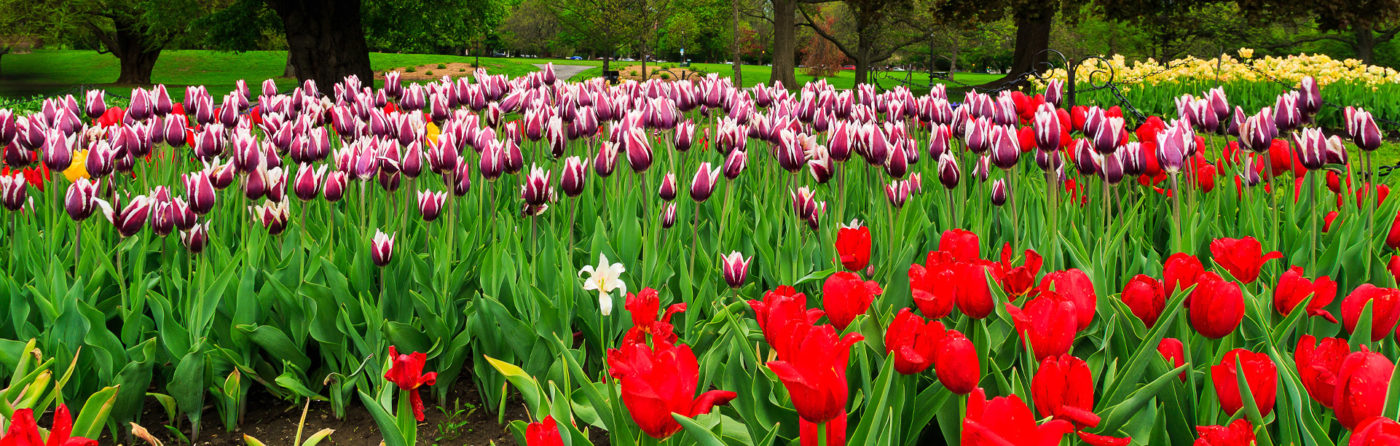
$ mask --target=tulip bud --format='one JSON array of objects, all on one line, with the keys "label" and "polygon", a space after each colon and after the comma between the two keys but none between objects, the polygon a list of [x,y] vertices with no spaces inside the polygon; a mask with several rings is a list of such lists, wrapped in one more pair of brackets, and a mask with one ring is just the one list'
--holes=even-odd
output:
[{"label": "tulip bud", "polygon": [[1302,122],[1301,110],[1299,108],[1297,91],[1283,94],[1278,97],[1273,109],[1274,113],[1274,118],[1276,126],[1280,132],[1287,132],[1296,129]]},{"label": "tulip bud", "polygon": [[153,199],[149,217],[150,226],[153,233],[159,236],[164,236],[171,233],[175,225],[175,213],[171,201],[167,200],[163,200]]},{"label": "tulip bud", "polygon": [[469,191],[471,183],[470,164],[459,158],[457,163],[457,167],[454,171],[451,186],[451,192],[456,196],[464,196]]},{"label": "tulip bud", "polygon": [[956,188],[960,180],[961,173],[957,163],[956,157],[952,155],[951,151],[946,151],[939,157],[937,165],[939,180],[947,189],[952,189]]},{"label": "tulip bud", "polygon": [[1244,407],[1242,391],[1238,383],[1242,375],[1249,388],[1253,401],[1260,416],[1268,416],[1272,410],[1275,402],[1278,376],[1276,366],[1267,354],[1253,352],[1243,349],[1235,349],[1225,353],[1220,364],[1210,367],[1211,379],[1222,408],[1226,414],[1233,415]]},{"label": "tulip bud", "polygon": [[1117,117],[1106,117],[1098,127],[1093,139],[1095,151],[1102,154],[1112,153],[1116,150],[1125,124],[1123,118]]},{"label": "tulip bud", "polygon": [[663,178],[658,190],[658,194],[661,199],[665,201],[670,201],[674,199],[677,193],[675,176],[673,173],[667,172]]},{"label": "tulip bud", "polygon": [[187,230],[181,231],[180,236],[181,241],[188,251],[194,254],[199,254],[207,245],[209,240],[208,229],[208,222],[194,225]]},{"label": "tulip bud", "polygon": [[418,192],[418,208],[424,221],[430,222],[436,220],[440,214],[447,198],[447,192],[436,192],[423,190]]},{"label": "tulip bud", "polygon": [[813,193],[809,188],[804,186],[797,189],[791,192],[792,205],[794,210],[794,214],[800,219],[806,219],[816,208],[816,201]]},{"label": "tulip bud", "polygon": [[348,175],[341,171],[336,170],[328,172],[322,189],[322,195],[328,202],[335,202],[340,200],[348,187]]},{"label": "tulip bud", "polygon": [[1187,144],[1191,144],[1194,138],[1185,123],[1177,121],[1158,134],[1157,158],[1162,169],[1169,173],[1178,173],[1185,163],[1187,148]]},{"label": "tulip bud", "polygon": [[0,176],[0,201],[7,210],[14,211],[18,211],[23,207],[27,198],[27,183],[25,177],[20,172],[16,172],[12,175]]},{"label": "tulip bud", "polygon": [[377,229],[375,235],[371,241],[370,252],[371,250],[371,259],[374,264],[379,267],[384,267],[391,261],[393,254],[393,250],[396,234],[387,235]]},{"label": "tulip bud", "polygon": [[1298,151],[1299,160],[1306,169],[1311,170],[1315,170],[1319,169],[1326,164],[1326,150],[1327,142],[1322,134],[1321,129],[1315,128],[1307,128],[1299,132],[1295,132],[1293,136]]},{"label": "tulip bud", "polygon": [[1016,165],[1020,152],[1019,142],[1015,131],[1009,127],[1001,126],[995,126],[991,131],[991,152],[990,157],[993,164],[1002,169],[1011,169]]},{"label": "tulip bud", "polygon": [[1005,204],[1008,198],[1007,191],[1007,187],[1004,179],[999,178],[999,179],[993,181],[991,193],[991,203],[995,206],[1001,206]]},{"label": "tulip bud", "polygon": [[532,165],[530,172],[521,188],[521,197],[528,205],[536,207],[543,205],[553,199],[553,191],[550,182],[551,173],[536,165]]},{"label": "tulip bud", "polygon": [[1332,135],[1325,140],[1325,155],[1324,159],[1326,164],[1334,164],[1343,165],[1347,164],[1348,156],[1348,152],[1340,137],[1336,135]]},{"label": "tulip bud", "polygon": [[[115,212],[99,201],[99,206],[103,206],[104,214],[123,237],[129,237],[138,233],[146,223],[151,213],[152,200],[144,196],[137,196],[124,206],[119,203],[113,203],[121,208]],[[3,177],[0,177],[0,186],[3,185]]]},{"label": "tulip bud", "polygon": [[647,170],[652,163],[652,150],[650,140],[646,137],[645,130],[635,127],[627,131],[624,136],[623,143],[628,156],[628,162],[635,172],[643,172]]},{"label": "tulip bud", "polygon": [[894,180],[889,184],[885,188],[887,199],[891,205],[898,209],[902,208],[909,196],[911,191],[910,187],[907,181],[898,180]]},{"label": "tulip bud", "polygon": [[[70,185],[65,195],[65,209],[72,219],[76,221],[82,221],[89,217],[97,207],[99,188],[98,182],[93,182],[81,177]],[[0,185],[4,180],[0,176]]]},{"label": "tulip bud", "polygon": [[964,140],[966,147],[974,153],[978,154],[982,154],[992,147],[991,135],[993,127],[989,121],[977,119],[967,124]]},{"label": "tulip bud", "polygon": [[1106,181],[1111,185],[1116,185],[1123,179],[1125,171],[1123,164],[1123,160],[1126,154],[1124,150],[1101,155],[1099,164],[1102,177]]},{"label": "tulip bud", "polygon": [[888,157],[885,162],[884,166],[887,173],[894,178],[901,178],[905,176],[908,169],[908,165],[911,161],[908,151],[901,145],[892,147]]},{"label": "tulip bud", "polygon": [[1373,151],[1380,147],[1382,139],[1380,131],[1371,113],[1363,110],[1358,110],[1354,115],[1352,121],[1355,130],[1351,135],[1353,141],[1361,150],[1368,151]]},{"label": "tulip bud", "polygon": [[935,349],[933,361],[936,375],[940,383],[954,394],[965,395],[974,391],[981,378],[978,353],[972,342],[961,333],[956,330],[948,330],[942,340],[942,344]]},{"label": "tulip bud", "polygon": [[662,211],[661,217],[663,229],[669,229],[676,223],[676,204],[672,202],[666,204]]},{"label": "tulip bud", "polygon": [[1041,105],[1034,116],[1034,127],[1036,146],[1043,151],[1054,151],[1058,149],[1060,145],[1060,138],[1062,131],[1058,117],[1054,107],[1051,104],[1047,103]]},{"label": "tulip bud", "polygon": [[727,156],[723,166],[723,173],[726,178],[732,180],[736,179],[746,167],[748,156],[745,150],[733,150]]},{"label": "tulip bud", "polygon": [[1059,107],[1062,99],[1063,86],[1061,81],[1057,78],[1052,78],[1047,84],[1044,93],[1044,100],[1053,107]]},{"label": "tulip bud", "polygon": [[694,141],[695,126],[694,122],[689,119],[678,124],[675,131],[675,149],[682,152],[689,150]]},{"label": "tulip bud", "polygon": [[293,189],[296,196],[303,201],[309,201],[315,198],[318,192],[321,180],[324,178],[327,166],[323,165],[319,168],[314,170],[309,164],[301,164],[295,177]]},{"label": "tulip bud", "polygon": [[740,288],[743,284],[746,278],[748,269],[752,258],[745,258],[739,251],[734,251],[728,254],[720,256],[723,277],[725,281],[731,288],[736,289]]},{"label": "tulip bud", "polygon": [[712,168],[710,162],[704,162],[699,167],[692,180],[690,188],[690,195],[692,199],[698,203],[706,201],[712,194],[717,185],[717,180],[721,172],[719,168]]}]

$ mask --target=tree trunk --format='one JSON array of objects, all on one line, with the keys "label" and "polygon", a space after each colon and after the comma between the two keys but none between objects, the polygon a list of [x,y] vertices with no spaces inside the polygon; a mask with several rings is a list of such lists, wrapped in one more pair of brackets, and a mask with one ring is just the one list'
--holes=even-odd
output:
[{"label": "tree trunk", "polygon": [[373,76],[361,21],[361,0],[266,0],[269,6],[282,18],[289,51],[289,57],[299,80],[313,79],[323,91],[329,91],[330,87],[350,75],[358,76],[362,82],[373,83]]},{"label": "tree trunk", "polygon": [[292,58],[290,52],[289,52],[282,77],[297,77],[297,71]]},{"label": "tree trunk", "polygon": [[732,67],[734,72],[733,80],[735,87],[743,88],[741,67],[742,65],[740,43],[740,17],[738,4],[740,0],[731,0],[732,24]]},{"label": "tree trunk", "polygon": [[795,30],[796,22],[795,17],[797,0],[771,0],[774,12],[771,72],[769,81],[775,85],[779,83],[788,88],[794,88],[797,84],[795,76]]},{"label": "tree trunk", "polygon": [[119,59],[120,69],[117,84],[151,84],[151,75],[153,67],[159,56],[163,42],[149,46],[144,37],[136,28],[134,24],[121,22],[116,22],[115,27],[115,32],[112,38],[104,40],[105,44],[110,52]]},{"label": "tree trunk", "polygon": [[1353,48],[1356,54],[1356,58],[1361,60],[1368,65],[1373,63],[1376,40],[1371,27],[1369,26],[1357,26],[1354,32],[1354,43]]},{"label": "tree trunk", "polygon": [[1015,21],[1017,28],[1012,64],[1004,77],[988,85],[1002,85],[1020,80],[1020,75],[1035,70],[1043,69],[1042,63],[1047,59],[1045,51],[1048,47],[1052,25],[1052,21],[1055,11],[1053,7],[1037,6],[1030,6],[1039,9],[1019,10],[1015,12]]}]

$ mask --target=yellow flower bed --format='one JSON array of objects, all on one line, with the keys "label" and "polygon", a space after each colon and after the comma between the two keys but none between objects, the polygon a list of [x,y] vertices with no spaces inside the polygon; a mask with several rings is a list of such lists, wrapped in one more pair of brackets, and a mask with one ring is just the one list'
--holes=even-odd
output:
[{"label": "yellow flower bed", "polygon": [[[1106,80],[1104,72],[1111,67],[1115,83],[1152,85],[1167,83],[1214,80],[1218,74],[1220,82],[1246,81],[1269,81],[1275,79],[1287,83],[1298,84],[1303,77],[1312,75],[1320,86],[1340,82],[1373,86],[1400,83],[1400,73],[1393,69],[1366,64],[1356,59],[1334,59],[1328,56],[1302,54],[1280,57],[1268,56],[1253,59],[1253,49],[1241,48],[1236,57],[1224,53],[1216,58],[1202,59],[1191,56],[1174,60],[1164,64],[1153,59],[1129,62],[1121,55],[1087,61],[1077,68],[1076,80],[1081,83],[1087,82],[1091,75],[1098,81]],[[1047,73],[1047,78],[1068,79],[1066,70],[1058,68]]]}]

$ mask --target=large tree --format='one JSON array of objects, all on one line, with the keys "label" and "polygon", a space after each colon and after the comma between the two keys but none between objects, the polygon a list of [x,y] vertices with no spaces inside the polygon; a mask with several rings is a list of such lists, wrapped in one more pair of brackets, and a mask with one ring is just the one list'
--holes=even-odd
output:
[{"label": "large tree", "polygon": [[347,76],[356,75],[364,82],[372,82],[373,77],[364,30],[362,26],[362,0],[265,0],[266,4],[281,17],[289,51],[289,64],[294,66],[298,79],[303,80],[313,79],[322,88],[327,88]]},{"label": "large tree", "polygon": [[869,72],[873,65],[891,58],[896,51],[927,38],[927,26],[922,30],[918,28],[927,19],[918,15],[920,9],[913,0],[847,0],[828,9],[839,10],[843,5],[845,10],[835,15],[849,18],[845,24],[849,34],[854,34],[854,40],[840,37],[831,27],[819,26],[827,21],[820,12],[812,13],[804,7],[798,7],[805,20],[804,24],[820,36],[835,45],[841,53],[854,62],[856,85],[869,82]]},{"label": "large tree", "polygon": [[1024,73],[1044,69],[1054,19],[1061,6],[1062,0],[942,0],[934,5],[934,12],[949,21],[967,26],[997,21],[1008,15],[1013,19],[1016,29],[1012,62],[1007,76],[989,85],[1000,85],[1021,80]]},{"label": "large tree", "polygon": [[1315,20],[1319,28],[1324,34],[1308,36],[1279,45],[1290,46],[1307,41],[1324,40],[1334,40],[1346,44],[1354,51],[1357,58],[1369,63],[1374,63],[1376,46],[1390,41],[1400,33],[1400,0],[1237,0],[1242,11],[1248,16],[1262,19],[1283,17]]},{"label": "large tree", "polygon": [[71,40],[82,40],[85,36],[97,42],[102,51],[118,57],[120,74],[116,82],[122,84],[149,84],[154,66],[161,52],[166,46],[180,41],[195,22],[210,12],[227,6],[229,0],[72,0],[63,2],[40,2],[42,14],[36,18],[50,35]]},{"label": "large tree", "polygon": [[632,42],[642,32],[643,16],[647,6],[647,0],[556,0],[548,3],[553,9],[561,24],[578,38],[577,43],[581,46],[587,47],[602,54],[604,58],[603,70],[607,71],[610,67],[610,62],[621,45]]}]

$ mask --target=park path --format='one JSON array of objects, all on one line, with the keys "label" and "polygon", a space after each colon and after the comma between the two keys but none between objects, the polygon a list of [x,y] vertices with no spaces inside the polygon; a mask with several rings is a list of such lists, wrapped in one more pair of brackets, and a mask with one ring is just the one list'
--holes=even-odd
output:
[{"label": "park path", "polygon": [[[554,64],[554,71],[557,79],[562,80],[568,80],[579,73],[594,67],[586,65],[568,65]],[[534,64],[537,68],[544,69],[545,64]]]}]

